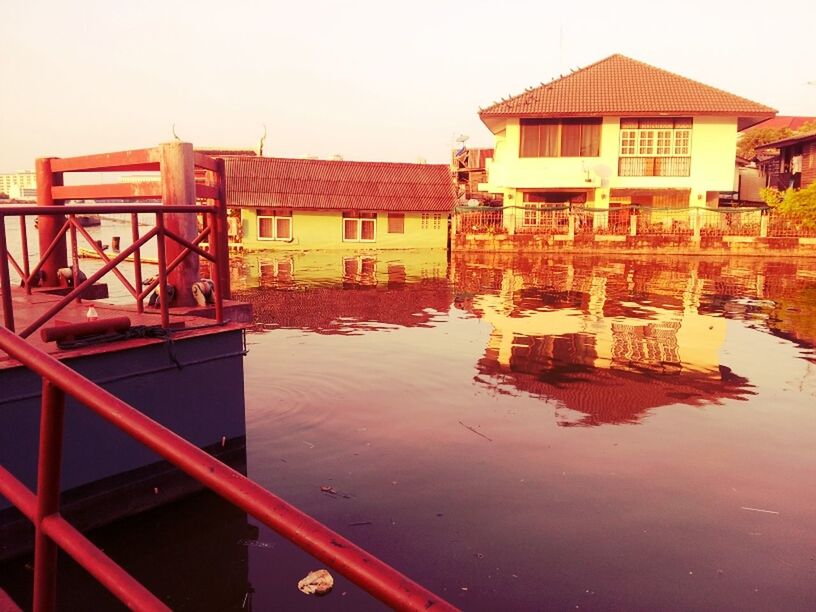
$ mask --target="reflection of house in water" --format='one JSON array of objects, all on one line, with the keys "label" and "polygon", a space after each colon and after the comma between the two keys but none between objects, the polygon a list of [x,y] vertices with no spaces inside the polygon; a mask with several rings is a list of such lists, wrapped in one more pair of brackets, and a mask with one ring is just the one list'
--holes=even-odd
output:
[{"label": "reflection of house in water", "polygon": [[[602,264],[577,267],[570,263],[551,273],[546,284],[529,274],[529,268],[505,269],[496,287],[495,267],[488,275],[493,278],[494,292],[477,294],[464,306],[494,326],[484,356],[478,363],[480,373],[477,380],[503,393],[522,391],[558,402],[561,425],[586,425],[637,422],[647,410],[670,404],[704,405],[724,399],[744,397],[746,381],[719,364],[719,352],[725,337],[726,323],[722,318],[698,313],[702,283],[687,271],[681,298],[641,293],[634,280],[638,270],[624,265]],[[459,276],[467,277],[469,270],[457,270],[457,289]],[[561,408],[577,413],[574,417],[562,412]]]},{"label": "reflection of house in water", "polygon": [[[256,321],[264,325],[301,329],[327,334],[351,334],[363,329],[369,331],[392,326],[411,327],[427,325],[438,312],[447,312],[453,300],[452,292],[448,282],[446,252],[430,251],[383,253],[346,256],[342,254],[321,252],[290,254],[285,260],[261,258],[257,267],[260,272],[256,278],[248,275],[243,279],[245,288],[233,291],[242,299],[253,303]],[[287,284],[281,285],[281,261],[286,261]],[[283,291],[279,289],[296,289],[296,291]]]}]

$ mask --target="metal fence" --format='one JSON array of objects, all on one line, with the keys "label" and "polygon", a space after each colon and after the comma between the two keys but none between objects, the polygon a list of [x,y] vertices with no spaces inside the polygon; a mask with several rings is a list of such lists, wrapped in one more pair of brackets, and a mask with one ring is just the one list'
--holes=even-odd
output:
[{"label": "metal fence", "polygon": [[567,239],[584,236],[687,236],[691,238],[723,237],[802,238],[816,237],[816,227],[796,218],[768,208],[666,208],[631,206],[604,208],[593,208],[582,206],[556,206],[527,205],[501,208],[483,207],[457,208],[455,216],[455,226],[457,234],[472,235],[499,234],[530,234],[563,237]]}]

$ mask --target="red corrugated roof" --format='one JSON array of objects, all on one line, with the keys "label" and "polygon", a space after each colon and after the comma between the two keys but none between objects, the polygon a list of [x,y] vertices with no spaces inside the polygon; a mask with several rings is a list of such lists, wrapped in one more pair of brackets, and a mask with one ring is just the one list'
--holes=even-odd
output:
[{"label": "red corrugated roof", "polygon": [[450,211],[454,206],[456,195],[448,165],[274,158],[254,158],[226,157],[225,162],[227,205],[233,207],[281,207],[279,208],[383,211],[406,212]]},{"label": "red corrugated roof", "polygon": [[769,117],[778,112],[772,108],[624,56],[616,54],[566,76],[495,104],[481,111],[479,116],[483,119],[494,117],[548,117],[585,115],[604,116],[637,115],[667,113],[674,114],[706,114],[745,117]]},{"label": "red corrugated roof", "polygon": [[750,127],[751,130],[758,129],[775,129],[786,128],[795,131],[800,129],[805,123],[816,122],[816,117],[810,116],[783,116],[779,115]]},{"label": "red corrugated roof", "polygon": [[816,139],[816,130],[795,135],[764,144],[755,146],[756,151],[768,149],[775,149],[786,146],[797,144]]}]

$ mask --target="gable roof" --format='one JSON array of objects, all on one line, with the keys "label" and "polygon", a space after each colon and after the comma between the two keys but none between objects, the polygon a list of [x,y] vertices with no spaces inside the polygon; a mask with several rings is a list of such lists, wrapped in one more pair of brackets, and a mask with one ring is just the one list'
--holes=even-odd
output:
[{"label": "gable roof", "polygon": [[452,210],[456,196],[448,165],[277,158],[225,157],[225,174],[227,205],[234,207],[274,207],[315,210],[356,210],[394,212],[446,212]]},{"label": "gable roof", "polygon": [[626,116],[656,114],[724,115],[750,119],[741,129],[777,114],[775,109],[621,55],[616,54],[570,74],[493,105],[480,111],[480,118],[485,122],[491,118],[510,117]]}]

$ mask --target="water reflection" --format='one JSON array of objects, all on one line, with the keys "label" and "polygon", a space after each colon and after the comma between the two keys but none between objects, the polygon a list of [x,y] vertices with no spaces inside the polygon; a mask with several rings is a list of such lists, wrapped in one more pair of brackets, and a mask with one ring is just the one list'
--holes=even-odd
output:
[{"label": "water reflection", "polygon": [[[721,316],[699,312],[704,287],[693,264],[684,281],[652,262],[599,263],[588,260],[533,262],[522,259],[488,262],[459,261],[453,282],[469,296],[458,301],[463,308],[490,323],[493,328],[483,357],[479,360],[476,381],[500,393],[526,393],[557,402],[559,424],[567,426],[636,423],[652,408],[674,404],[705,405],[727,399],[744,399],[753,392],[747,380],[720,363],[719,353],[726,336],[726,322]],[[482,292],[486,285],[492,291]]]},{"label": "water reflection", "polygon": [[239,274],[234,275],[235,297],[252,302],[257,323],[268,328],[280,327],[305,330],[322,334],[348,335],[400,327],[427,327],[435,316],[448,311],[452,303],[452,291],[447,278],[447,260],[445,251],[412,252],[346,255],[335,253],[315,253],[268,256],[257,254],[244,256]]}]

